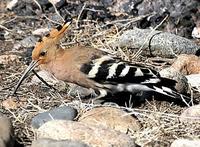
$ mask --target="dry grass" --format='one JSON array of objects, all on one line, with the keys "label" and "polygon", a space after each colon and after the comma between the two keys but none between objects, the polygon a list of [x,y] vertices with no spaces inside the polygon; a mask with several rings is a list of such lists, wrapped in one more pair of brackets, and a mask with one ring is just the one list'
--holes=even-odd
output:
[{"label": "dry grass", "polygon": [[[18,141],[28,146],[34,138],[34,133],[30,126],[30,124],[32,117],[40,112],[62,105],[69,105],[75,107],[81,112],[96,106],[94,103],[84,103],[78,98],[72,98],[68,96],[67,91],[55,92],[43,85],[33,85],[29,84],[30,78],[27,79],[21,86],[18,92],[19,101],[16,101],[18,107],[15,109],[5,109],[2,105],[2,101],[9,98],[17,98],[10,95],[14,86],[19,79],[24,69],[26,68],[22,59],[2,66],[0,66],[0,99],[1,105],[0,107],[2,112],[12,119],[13,124]],[[141,106],[136,108],[115,106],[122,109],[126,109],[129,113],[137,116],[143,127],[140,132],[129,132],[130,136],[135,139],[138,144],[143,145],[147,145],[150,143],[156,143],[161,146],[168,146],[174,140],[178,138],[200,138],[200,124],[185,124],[180,122],[178,118],[181,113],[185,108],[166,102],[151,101],[145,103]],[[74,21],[71,28],[62,43],[62,46],[66,47],[76,45],[78,44],[92,46],[96,48],[101,49],[120,57],[125,60],[141,62],[141,61],[147,65],[158,69],[163,67],[163,65],[158,65],[145,57],[139,55],[137,59],[133,58],[132,51],[122,48],[116,48],[112,47],[113,42],[115,42],[117,37],[126,29],[131,29],[134,25],[141,17],[136,18],[131,18],[124,20],[118,20],[104,24],[89,20],[82,21],[78,19]],[[28,34],[37,28],[41,27],[38,22],[42,22],[43,28],[46,24],[40,18],[36,17],[35,22],[35,28],[31,28],[25,25],[22,34],[16,34],[15,37],[11,34],[9,39],[2,41],[0,47],[3,48],[7,48],[2,54],[16,54],[21,56],[25,48],[23,48],[19,51],[13,51],[7,47],[8,42],[13,45],[17,43],[17,38],[24,38],[26,33]],[[10,20],[14,17],[8,15],[8,20]],[[21,22],[18,21],[17,25],[22,26]],[[0,18],[4,20],[6,18],[2,17]],[[109,27],[111,23],[113,27]],[[81,26],[81,28],[77,28],[77,26]],[[123,24],[119,23],[123,21]]]}]

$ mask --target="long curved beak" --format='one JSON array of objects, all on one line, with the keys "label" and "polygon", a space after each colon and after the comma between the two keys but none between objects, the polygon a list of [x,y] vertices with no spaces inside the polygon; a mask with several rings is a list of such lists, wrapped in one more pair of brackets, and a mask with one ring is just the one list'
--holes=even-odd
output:
[{"label": "long curved beak", "polygon": [[16,92],[20,86],[23,81],[25,80],[28,75],[38,64],[38,60],[36,61],[33,60],[24,72],[19,81],[18,82],[18,83],[13,92],[13,95],[17,93]]}]

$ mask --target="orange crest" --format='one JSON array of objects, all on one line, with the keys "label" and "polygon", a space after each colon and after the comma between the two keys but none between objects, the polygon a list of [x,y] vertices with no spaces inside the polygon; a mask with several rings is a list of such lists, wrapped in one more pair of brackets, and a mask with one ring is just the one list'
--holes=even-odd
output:
[{"label": "orange crest", "polygon": [[51,30],[49,34],[46,35],[36,43],[35,47],[32,53],[32,58],[33,60],[38,59],[42,51],[45,50],[56,49],[55,46],[57,46],[59,43],[60,39],[62,39],[62,38],[69,27],[72,21],[68,21],[63,24],[63,26],[60,25],[56,28]]}]

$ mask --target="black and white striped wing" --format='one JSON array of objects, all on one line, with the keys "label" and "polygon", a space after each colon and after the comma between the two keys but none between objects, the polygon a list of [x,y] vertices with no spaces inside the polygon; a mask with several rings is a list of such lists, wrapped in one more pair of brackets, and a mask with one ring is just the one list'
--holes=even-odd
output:
[{"label": "black and white striped wing", "polygon": [[[180,94],[175,91],[174,92],[175,88],[176,81],[173,80],[160,77],[159,73],[154,70],[144,67],[140,66],[136,66],[128,62],[120,60],[120,59],[109,56],[102,56],[82,65],[81,70],[81,71],[87,75],[87,77],[103,85],[113,93],[124,92],[136,93],[142,91],[152,91],[174,98],[182,98],[183,95]],[[102,95],[106,95],[105,91],[101,91]]]},{"label": "black and white striped wing", "polygon": [[142,84],[143,83],[156,83],[160,81],[158,72],[155,71],[148,68],[135,66],[132,64],[131,63],[120,60],[120,59],[109,56],[103,56],[103,57],[95,59],[88,63],[86,63],[81,67],[81,71],[86,74],[87,74],[88,78],[92,79],[98,82],[103,84],[110,83],[136,83]]},{"label": "black and white striped wing", "polygon": [[88,63],[86,63],[81,67],[81,71],[86,74],[87,74],[88,78],[92,79],[97,82],[108,86],[109,84],[114,86],[119,85],[124,85],[124,87],[129,86],[129,88],[131,84],[139,85],[143,85],[154,84],[159,83],[161,79],[160,78],[159,74],[155,71],[148,68],[135,66],[132,64],[110,56],[103,56],[103,57],[95,59]]}]

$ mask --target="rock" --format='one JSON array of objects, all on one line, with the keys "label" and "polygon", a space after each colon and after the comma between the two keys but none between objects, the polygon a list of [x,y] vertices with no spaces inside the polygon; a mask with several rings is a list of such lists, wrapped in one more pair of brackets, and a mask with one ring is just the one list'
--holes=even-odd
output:
[{"label": "rock", "polygon": [[190,123],[196,122],[200,122],[200,103],[199,105],[195,105],[190,107],[183,111],[181,115],[180,116],[180,121],[183,122],[188,123],[192,122]]},{"label": "rock", "polygon": [[66,2],[65,0],[48,0],[58,8],[62,7]]},{"label": "rock", "polygon": [[182,139],[178,139],[174,141],[171,145],[171,147],[196,147],[200,146],[200,140],[196,140]]},{"label": "rock", "polygon": [[58,140],[48,139],[40,139],[33,141],[31,147],[89,147],[89,146],[79,141],[66,140],[56,141]]},{"label": "rock", "polygon": [[5,109],[11,109],[16,110],[20,105],[17,101],[17,100],[12,97],[10,98],[8,98],[2,101],[1,104]]},{"label": "rock", "polygon": [[70,88],[69,95],[73,97],[76,97],[77,96],[81,98],[89,98],[96,97],[97,96],[94,90],[92,89],[85,88],[72,83],[68,83],[68,84]]},{"label": "rock", "polygon": [[[66,85],[65,82],[58,80],[51,74],[48,72],[44,70],[40,71],[36,73],[41,77],[50,85],[54,86],[57,90],[61,91],[66,89]],[[42,82],[35,74],[32,78],[31,83],[34,84],[41,84]]]},{"label": "rock", "polygon": [[32,59],[32,52],[34,48],[35,47],[29,47],[31,48],[26,48],[26,49],[23,53],[22,58],[27,66],[28,65],[31,63]]},{"label": "rock", "polygon": [[12,62],[17,61],[19,60],[19,56],[10,54],[11,55],[0,55],[0,64],[8,64]]},{"label": "rock", "polygon": [[194,43],[190,40],[170,33],[158,31],[153,31],[149,29],[142,29],[134,28],[131,30],[124,31],[122,35],[118,37],[114,43],[113,42],[112,46],[127,47],[133,49],[133,52],[137,52],[139,48],[143,47],[142,48],[142,55],[154,56],[169,57],[176,57],[177,54],[195,54],[198,49],[200,49],[200,47]]},{"label": "rock", "polygon": [[199,81],[200,77],[200,74],[190,74],[192,75],[187,75],[186,77],[188,81],[188,82],[192,88],[193,87],[199,89],[200,87],[200,79]]},{"label": "rock", "polygon": [[36,134],[38,138],[48,138],[58,140],[67,140],[65,139],[81,141],[89,145],[94,146],[110,146],[125,147],[123,146],[130,147],[134,147],[135,145],[134,141],[127,135],[123,133],[107,128],[106,128],[99,126],[87,125],[81,122],[77,122],[61,120],[53,120],[48,122],[43,125],[37,130]]},{"label": "rock", "polygon": [[2,147],[6,146],[4,147],[12,147],[14,143],[13,136],[13,129],[10,119],[5,116],[2,116],[4,115],[0,113],[0,146]]},{"label": "rock", "polygon": [[85,112],[79,119],[79,121],[85,124],[90,125],[94,125],[107,127],[111,129],[114,129],[121,132],[126,133],[130,130],[135,131],[139,131],[141,127],[141,126],[138,120],[129,114],[122,110],[116,108],[108,107],[96,107],[98,108],[94,108],[89,111]]},{"label": "rock", "polygon": [[[166,1],[160,0],[152,1],[146,0],[142,1],[138,0],[135,1],[137,2],[135,6],[134,6],[136,13],[137,11],[138,16],[143,16],[148,14],[152,14],[148,17],[147,21],[142,21],[142,23],[143,27],[146,23],[146,27],[142,28],[151,27],[153,28],[161,23],[164,19],[166,15],[169,15],[165,23],[162,24],[162,29],[164,28],[166,31],[175,34],[189,38],[191,37],[191,32],[195,24],[194,23],[193,18],[192,20],[193,15],[198,16],[200,14],[197,10],[200,4],[198,1],[190,0],[176,0],[178,1],[170,0],[164,0]],[[150,18],[154,17],[153,18],[153,19]],[[194,10],[196,11],[191,11]]]},{"label": "rock", "polygon": [[189,90],[189,86],[187,78],[182,74],[176,70],[172,67],[167,67],[169,68],[166,68],[162,70],[159,72],[161,76],[162,77],[171,79],[177,81],[176,86],[175,85],[176,90],[180,93],[187,93],[191,92]]},{"label": "rock", "polygon": [[192,32],[192,37],[194,38],[198,38],[199,40],[200,36],[200,27],[194,27],[193,31]]},{"label": "rock", "polygon": [[43,36],[49,32],[49,29],[47,28],[39,28],[41,29],[37,29],[33,31],[32,32],[33,35],[42,36]]},{"label": "rock", "polygon": [[38,2],[42,7],[46,7],[44,6],[49,7],[49,4],[52,3],[53,4],[58,8],[62,7],[66,2],[65,0],[39,0]]},{"label": "rock", "polygon": [[20,41],[20,43],[23,47],[27,48],[34,47],[37,41],[37,38],[33,36],[29,36]]},{"label": "rock", "polygon": [[171,67],[172,67],[176,70],[180,72],[185,75],[194,74],[199,74],[200,72],[200,58],[198,56],[194,55],[192,55],[182,54],[181,56],[180,54],[172,65]]},{"label": "rock", "polygon": [[71,107],[67,106],[63,106],[61,107],[55,108],[49,111],[42,113],[39,114],[34,117],[33,118],[31,123],[33,127],[34,128],[38,128],[44,124],[45,123],[52,120],[72,120],[76,117],[78,112],[77,111],[77,110]]},{"label": "rock", "polygon": [[6,9],[10,10],[14,10],[12,9],[17,5],[18,1],[19,0],[12,0],[8,2],[6,8]]},{"label": "rock", "polygon": [[44,5],[48,5],[49,4],[49,0],[39,0],[38,3],[43,6]]},{"label": "rock", "polygon": [[124,1],[118,0],[104,0],[102,1],[104,5],[105,5],[112,15],[119,16],[127,16],[128,14],[132,15],[133,11],[134,3],[136,2],[131,1],[130,3],[130,0],[122,0]]},{"label": "rock", "polygon": [[6,147],[6,145],[2,139],[0,137],[0,147]]}]

